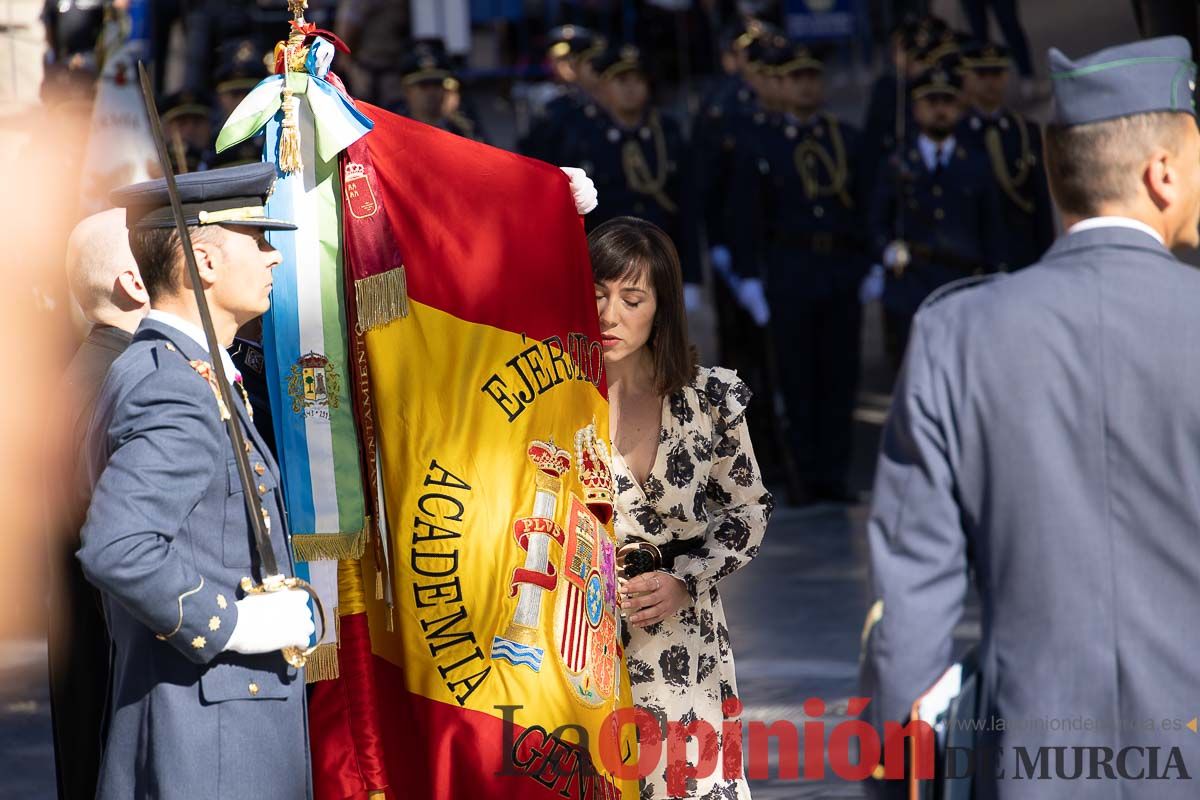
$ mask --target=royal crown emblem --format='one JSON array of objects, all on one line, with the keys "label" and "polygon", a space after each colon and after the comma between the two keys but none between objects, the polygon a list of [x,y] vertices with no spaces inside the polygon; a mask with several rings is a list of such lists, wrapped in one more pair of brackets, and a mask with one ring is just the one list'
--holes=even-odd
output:
[{"label": "royal crown emblem", "polygon": [[576,432],[575,440],[576,459],[585,496],[585,503],[602,524],[606,524],[611,520],[613,511],[613,478],[607,448],[597,435],[594,422]]},{"label": "royal crown emblem", "polygon": [[553,442],[548,443],[540,441],[533,441],[530,445],[527,452],[529,458],[540,472],[556,477],[559,477],[568,471],[571,465],[571,460],[569,452],[556,446]]}]

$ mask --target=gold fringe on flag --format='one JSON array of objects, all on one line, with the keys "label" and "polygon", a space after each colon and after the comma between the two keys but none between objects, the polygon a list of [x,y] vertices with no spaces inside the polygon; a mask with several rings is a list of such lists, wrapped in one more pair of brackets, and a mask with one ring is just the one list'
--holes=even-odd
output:
[{"label": "gold fringe on flag", "polygon": [[363,555],[371,519],[367,517],[363,529],[355,533],[295,534],[292,538],[292,546],[294,558],[300,561],[309,561],[359,559]]},{"label": "gold fringe on flag", "polygon": [[406,274],[404,264],[399,267],[379,274],[356,280],[355,287],[358,332],[364,332],[381,327],[399,318],[407,317],[409,313]]},{"label": "gold fringe on flag", "polygon": [[336,679],[340,676],[338,657],[338,647],[335,641],[318,645],[308,657],[305,669],[305,677],[306,683],[314,683],[320,681]]}]

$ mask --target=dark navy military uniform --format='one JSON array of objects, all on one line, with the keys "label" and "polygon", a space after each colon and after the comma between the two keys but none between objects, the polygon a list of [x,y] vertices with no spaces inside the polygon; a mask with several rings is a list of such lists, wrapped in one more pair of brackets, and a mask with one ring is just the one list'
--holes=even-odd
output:
[{"label": "dark navy military uniform", "polygon": [[[85,453],[93,491],[78,557],[88,580],[100,590],[115,654],[108,731],[100,775],[98,800],[191,800],[198,797],[256,797],[289,800],[311,796],[304,676],[277,653],[246,655],[224,649],[238,622],[241,579],[262,580],[233,447],[222,416],[230,413],[241,427],[256,489],[269,524],[270,544],[280,568],[290,576],[292,565],[278,466],[252,423],[248,399],[235,388],[233,408],[224,408],[208,375],[214,357],[183,327],[152,311],[112,366],[96,400]],[[237,225],[280,229],[294,226],[263,217],[261,209],[275,177],[274,165],[260,164],[179,176],[185,220],[196,226],[205,214],[232,214]],[[162,180],[127,187],[112,194],[116,204],[126,207],[130,226],[165,227],[171,219]]]},{"label": "dark navy military uniform", "polygon": [[[528,132],[518,143],[518,153],[557,165],[566,164],[559,157],[564,139],[573,127],[595,118],[598,110],[592,98],[576,84],[563,85],[560,93],[536,111]],[[605,47],[604,40],[582,26],[563,24],[548,33],[549,46],[547,55],[551,58],[561,58],[585,60],[599,54]]]},{"label": "dark navy military uniform", "polygon": [[744,277],[764,277],[771,315],[769,329],[779,361],[777,375],[786,402],[790,447],[801,478],[816,497],[842,495],[851,456],[852,415],[858,371],[861,316],[858,288],[869,265],[869,250],[862,237],[864,193],[859,185],[856,159],[860,144],[858,131],[823,111],[802,122],[785,115],[778,125],[763,125],[755,146],[737,170],[734,265]]},{"label": "dark navy military uniform", "polygon": [[681,128],[675,120],[651,108],[646,114],[641,124],[631,128],[624,127],[605,112],[600,112],[595,123],[574,129],[562,152],[562,162],[582,167],[592,179],[602,200],[598,208],[585,218],[589,230],[614,217],[629,215],[648,220],[666,231],[682,252],[686,245],[686,234],[681,209],[685,201],[683,187],[687,151]]},{"label": "dark navy military uniform", "polygon": [[546,104],[533,121],[529,132],[518,144],[518,150],[521,154],[555,164],[564,163],[559,156],[563,143],[575,126],[596,119],[598,108],[588,94],[574,85],[564,88],[562,93]]},{"label": "dark navy military uniform", "polygon": [[[881,262],[888,268],[882,299],[885,315],[885,346],[893,368],[898,368],[906,346],[911,320],[920,304],[938,287],[965,276],[1007,269],[1010,264],[1001,206],[992,175],[982,153],[966,147],[952,135],[937,144],[921,133],[913,137],[906,150],[895,153],[877,177],[870,209],[869,228]],[[960,96],[959,82],[955,72],[935,67],[919,76],[912,84],[912,98]]]},{"label": "dark navy military uniform", "polygon": [[[1017,269],[1036,262],[1053,241],[1056,233],[1050,196],[1042,158],[1042,139],[1039,125],[1016,112],[1002,107],[992,114],[973,107],[959,125],[957,134],[965,146],[983,153],[990,167],[1002,202],[1010,268]],[[987,42],[975,42],[965,48],[962,55],[963,71],[976,74],[1002,73],[1012,67],[1007,48]]]},{"label": "dark navy military uniform", "polygon": [[[1148,220],[1111,217],[1087,220],[1058,239],[1036,265],[1011,275],[951,285],[932,297],[916,316],[909,349],[883,434],[868,533],[876,623],[866,631],[861,692],[872,699],[864,714],[876,725],[909,719],[910,707],[950,665],[968,586],[974,584],[982,611],[975,742],[973,797],[983,800],[1067,800],[1081,795],[1104,800],[1168,800],[1194,798],[1200,740],[1186,725],[1196,712],[1178,699],[1194,696],[1200,637],[1199,483],[1200,379],[1194,365],[1200,333],[1200,273],[1171,254]],[[1119,46],[1074,62],[1051,50],[1058,125],[1090,124],[1135,114],[1174,112],[1191,122],[1191,91],[1183,91],[1196,76],[1186,39],[1171,37]],[[901,781],[880,781],[879,796],[908,797]],[[1040,759],[1047,769],[1017,767],[1022,754],[1027,765]]]},{"label": "dark navy military uniform", "polygon": [[1052,205],[1042,159],[1041,131],[1037,123],[1027,119],[1018,113],[1005,109],[995,116],[988,116],[977,110],[970,111],[960,126],[958,134],[965,147],[981,152],[986,158],[1001,201],[1007,251],[1006,260],[1010,269],[1019,269],[1038,260],[1056,237]]},{"label": "dark navy military uniform", "polygon": [[[629,128],[598,106],[570,129],[559,154],[562,164],[580,167],[591,177],[601,199],[598,207],[584,218],[589,231],[616,216],[633,216],[646,220],[663,229],[671,238],[679,251],[684,283],[697,284],[701,282],[695,216],[696,200],[689,171],[689,151],[678,121],[647,104],[640,121]],[[592,59],[593,66],[605,81],[623,72],[645,72],[637,47],[625,45],[611,48]]]}]

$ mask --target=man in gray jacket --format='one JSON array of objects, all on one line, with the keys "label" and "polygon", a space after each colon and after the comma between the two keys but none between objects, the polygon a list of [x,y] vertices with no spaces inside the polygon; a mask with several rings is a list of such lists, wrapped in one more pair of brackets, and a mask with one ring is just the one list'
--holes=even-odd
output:
[{"label": "man in gray jacket", "polygon": [[[303,674],[283,661],[281,648],[307,645],[314,628],[305,593],[294,590],[243,596],[238,584],[255,570],[251,528],[224,415],[231,414],[240,422],[277,561],[290,572],[291,562],[277,466],[253,427],[245,392],[234,391],[233,409],[220,401],[197,306],[172,219],[163,180],[129,186],[114,193],[114,203],[125,208],[130,242],[152,308],[127,349],[113,364],[97,399],[86,452],[94,489],[78,555],[86,576],[101,592],[115,655],[107,737],[100,775],[99,800],[253,797],[289,800],[311,796]],[[275,178],[272,164],[257,164],[179,176],[178,183],[201,280],[219,342],[228,347],[240,326],[268,309],[272,272],[281,258],[263,236],[265,230],[295,227],[264,216],[263,205]],[[228,376],[236,375],[227,353],[220,352]]]},{"label": "man in gray jacket", "polygon": [[[982,640],[979,646],[981,730],[971,759],[977,798],[1195,798],[1200,792],[1200,737],[1195,733],[1200,646],[1200,272],[1176,259],[1170,250],[1200,244],[1200,140],[1192,103],[1195,69],[1187,42],[1175,36],[1116,47],[1073,61],[1051,50],[1057,114],[1044,142],[1049,182],[1066,230],[1036,266],[1011,276],[952,284],[930,298],[918,314],[882,441],[868,535],[876,603],[865,648],[862,678],[870,722],[908,721],[911,706],[951,664],[954,633],[971,575],[982,604]],[[880,794],[890,794],[900,781],[871,781]]]}]

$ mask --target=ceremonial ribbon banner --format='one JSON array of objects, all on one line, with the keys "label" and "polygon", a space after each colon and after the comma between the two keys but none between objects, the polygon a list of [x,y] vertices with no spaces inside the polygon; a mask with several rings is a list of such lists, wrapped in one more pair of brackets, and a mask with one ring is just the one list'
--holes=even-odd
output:
[{"label": "ceremonial ribbon banner", "polygon": [[[360,427],[373,437],[385,523],[381,544],[341,568],[341,679],[314,686],[311,708],[317,798],[435,798],[454,799],[636,798],[637,747],[631,717],[617,606],[606,388],[586,242],[566,178],[557,168],[464,139],[361,103],[359,107],[375,126],[342,156],[343,217],[351,324],[356,326],[358,355],[365,370]],[[386,575],[386,586],[375,589],[375,575]]]},{"label": "ceremonial ribbon banner", "polygon": [[[270,309],[263,319],[263,349],[278,459],[282,470],[297,575],[312,583],[327,609],[338,607],[337,583],[338,559],[360,557],[367,534],[365,488],[352,397],[342,249],[341,191],[339,154],[370,130],[370,121],[356,110],[347,96],[325,80],[334,45],[318,39],[310,48],[305,71],[273,76],[260,83],[234,111],[218,138],[218,151],[232,147],[266,129],[265,158],[277,164],[284,119],[280,95],[285,80],[296,101],[295,115],[302,169],[292,173],[281,171],[265,213],[297,223],[297,231],[272,231],[267,237],[284,258],[275,270]],[[337,677],[336,627],[329,626],[307,666],[306,677],[309,682]]]}]

